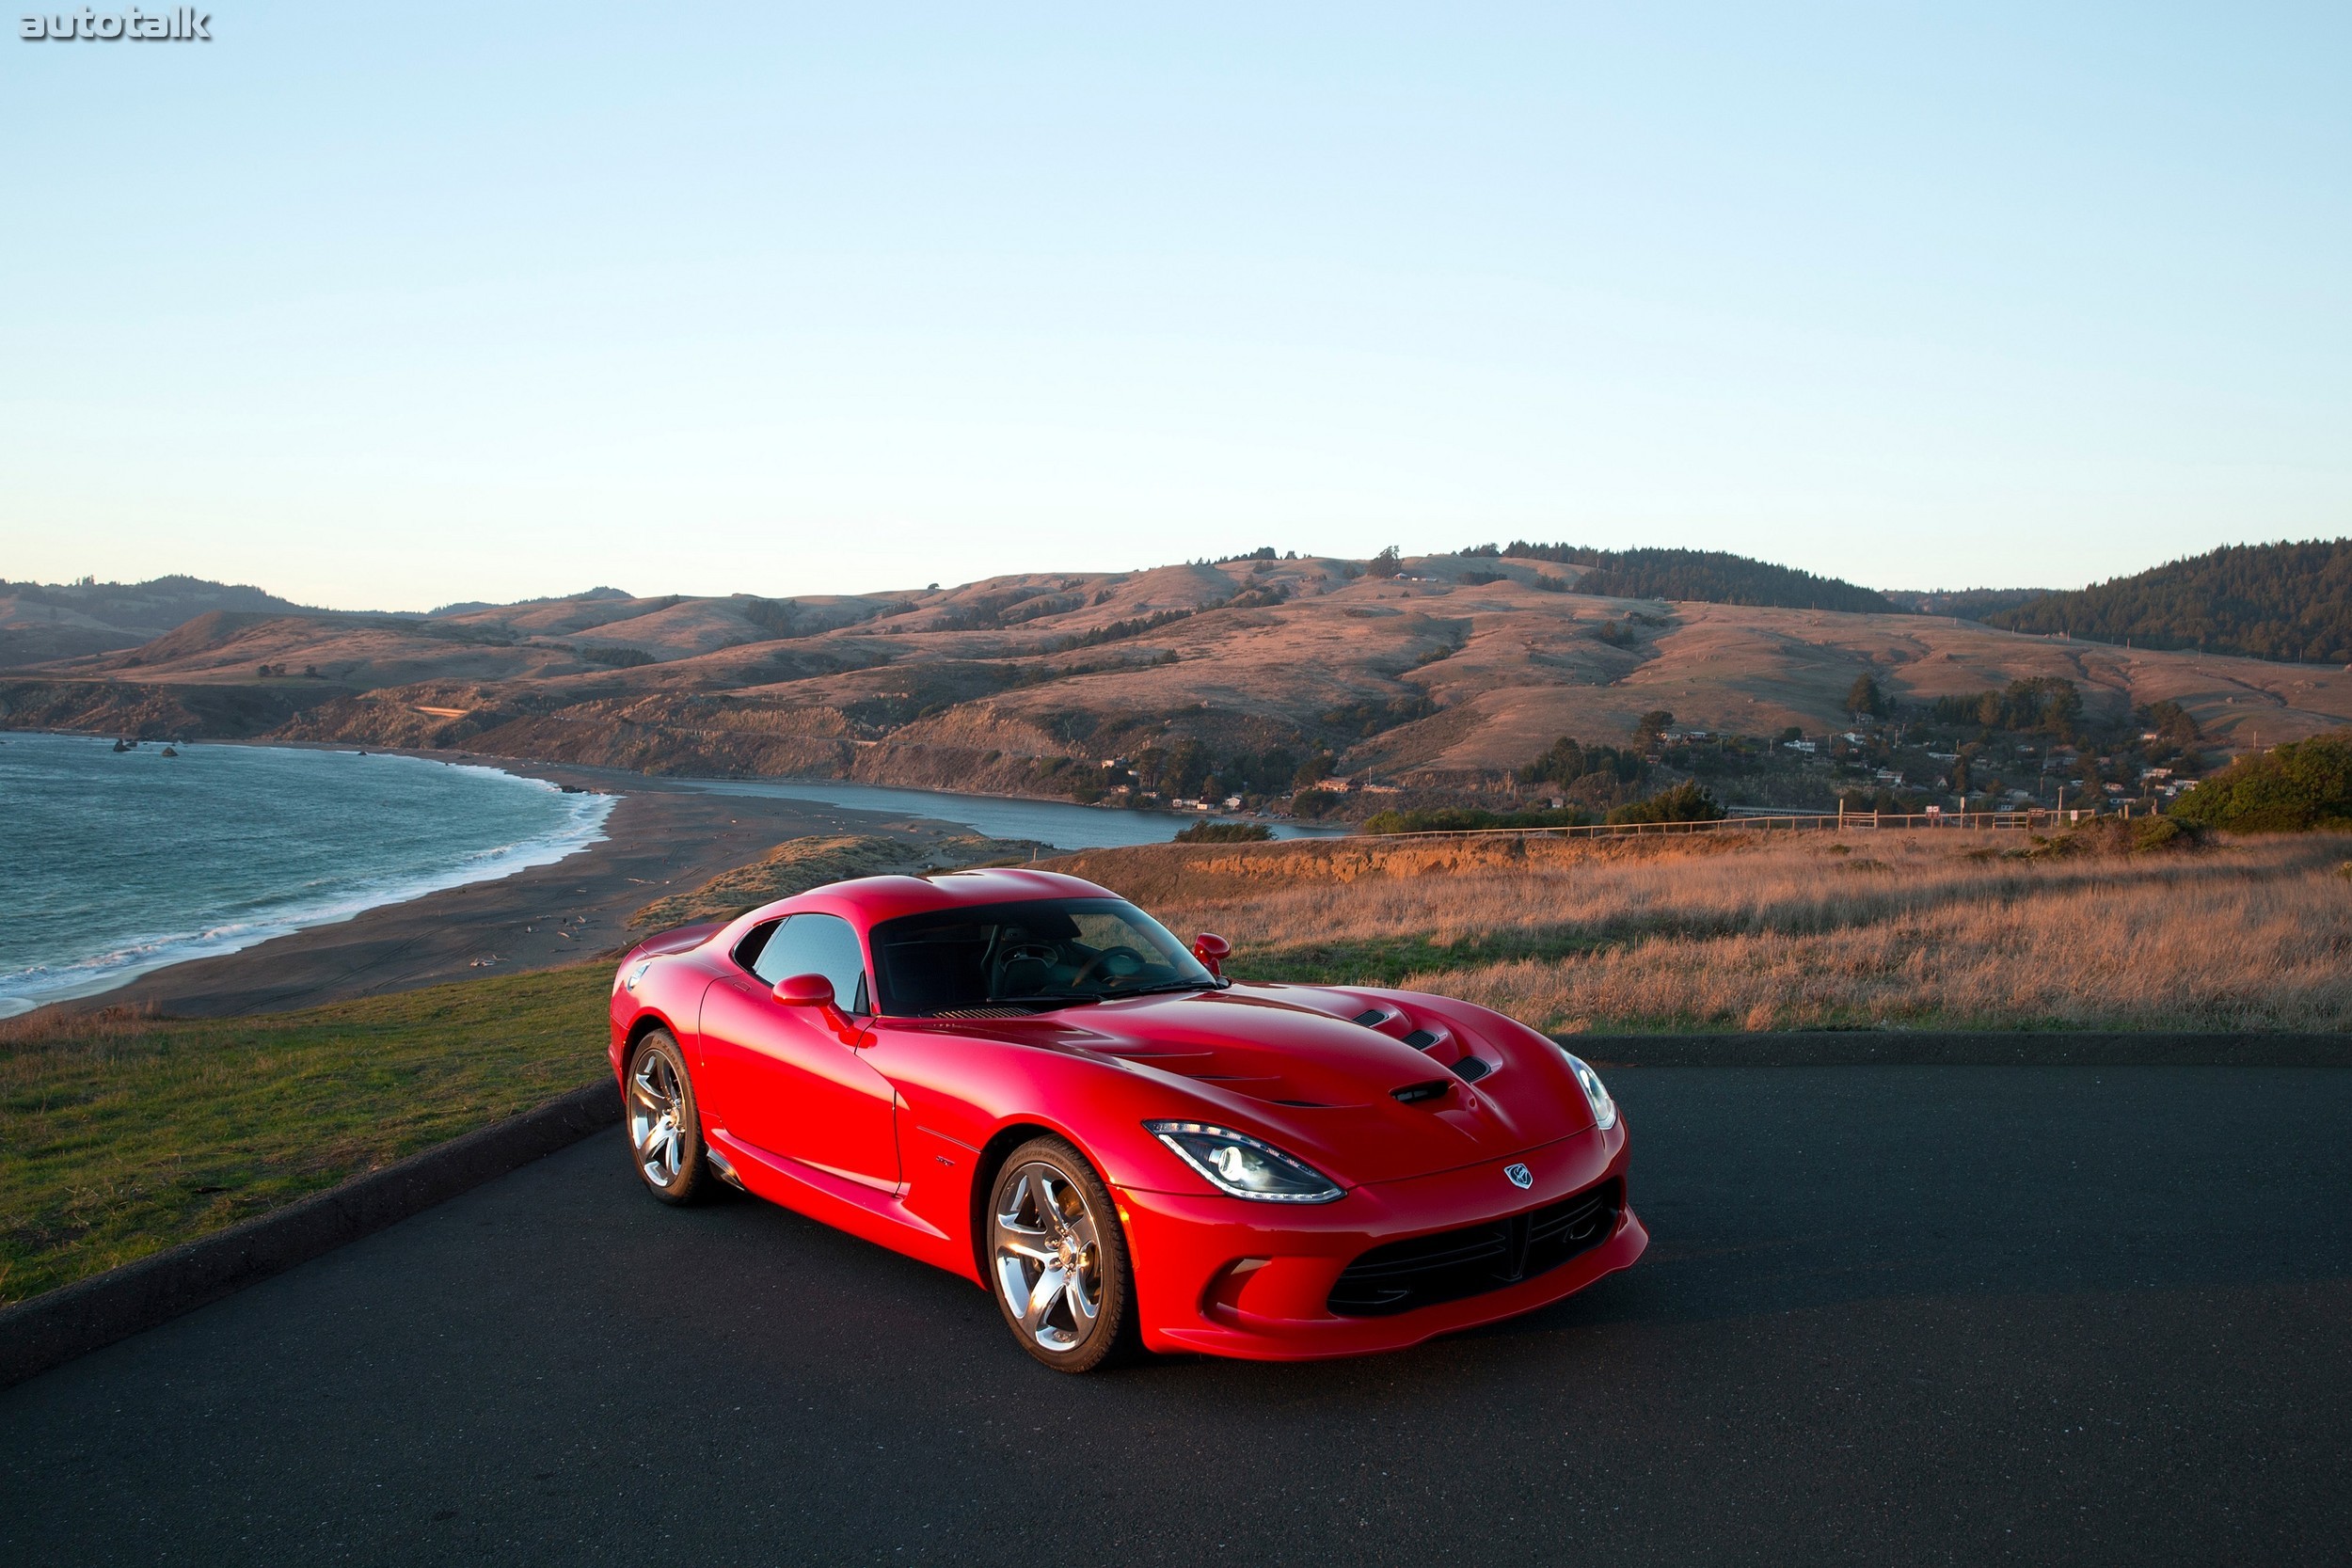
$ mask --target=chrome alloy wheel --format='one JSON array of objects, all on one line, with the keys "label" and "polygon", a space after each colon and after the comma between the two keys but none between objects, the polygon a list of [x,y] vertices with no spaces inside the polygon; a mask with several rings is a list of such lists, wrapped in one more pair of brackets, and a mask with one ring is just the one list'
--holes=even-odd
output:
[{"label": "chrome alloy wheel", "polygon": [[631,1078],[628,1104],[629,1135],[637,1162],[645,1180],[658,1188],[668,1189],[675,1183],[686,1157],[686,1141],[680,1125],[681,1095],[675,1066],[664,1052],[650,1049],[642,1053]]},{"label": "chrome alloy wheel", "polygon": [[1084,1192],[1066,1173],[1040,1160],[1022,1164],[1000,1187],[990,1235],[996,1286],[1020,1331],[1039,1349],[1058,1354],[1076,1351],[1088,1341],[1099,1322],[1102,1300],[1100,1231]]}]

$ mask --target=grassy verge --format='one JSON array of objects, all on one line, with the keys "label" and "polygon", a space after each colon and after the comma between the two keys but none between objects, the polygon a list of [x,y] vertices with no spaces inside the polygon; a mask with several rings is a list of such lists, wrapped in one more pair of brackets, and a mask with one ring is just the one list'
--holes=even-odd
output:
[{"label": "grassy verge", "polygon": [[0,1306],[209,1233],[518,1112],[596,1079],[605,1069],[603,1012],[612,970],[598,964],[466,982],[300,1012],[250,1019],[183,1022],[97,1016],[0,1032]]},{"label": "grassy verge", "polygon": [[1215,929],[1235,944],[1230,970],[1244,979],[1381,984],[1463,996],[1553,1031],[1656,1032],[1840,1028],[2344,1031],[2352,1027],[2352,902],[2342,834],[2162,836],[2127,832],[2120,823],[2057,836],[1945,832],[1755,835],[1620,842],[1433,839],[1155,847],[1087,852],[1055,863],[1130,895],[1180,933]]}]

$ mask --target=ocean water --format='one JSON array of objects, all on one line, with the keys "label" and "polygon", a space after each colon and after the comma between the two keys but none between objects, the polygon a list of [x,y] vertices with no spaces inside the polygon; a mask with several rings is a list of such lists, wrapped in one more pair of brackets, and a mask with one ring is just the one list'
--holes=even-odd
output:
[{"label": "ocean water", "polygon": [[600,839],[614,796],[562,793],[555,786],[488,768],[397,756],[235,745],[184,744],[169,758],[155,741],[119,754],[108,738],[15,734],[0,736],[0,1017],[50,1002],[101,992],[167,964],[235,951],[298,928],[347,920],[365,910],[555,862]]}]

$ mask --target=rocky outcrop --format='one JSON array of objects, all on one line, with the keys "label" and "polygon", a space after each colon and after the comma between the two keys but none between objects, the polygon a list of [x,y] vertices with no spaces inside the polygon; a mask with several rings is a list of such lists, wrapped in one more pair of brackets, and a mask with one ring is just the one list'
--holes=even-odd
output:
[{"label": "rocky outcrop", "polygon": [[253,686],[153,685],[106,680],[27,679],[0,681],[0,728],[84,732],[158,739],[171,737],[251,738],[284,729],[306,709],[331,700],[332,689],[298,686]]}]

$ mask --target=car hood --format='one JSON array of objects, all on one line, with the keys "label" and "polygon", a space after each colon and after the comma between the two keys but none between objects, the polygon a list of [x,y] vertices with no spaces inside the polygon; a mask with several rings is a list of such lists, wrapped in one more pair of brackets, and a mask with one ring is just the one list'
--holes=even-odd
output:
[{"label": "car hood", "polygon": [[[1202,1107],[1195,1114],[1264,1135],[1351,1185],[1427,1175],[1516,1153],[1579,1132],[1592,1124],[1590,1109],[1560,1051],[1511,1026],[1469,1033],[1449,1019],[1416,1016],[1415,998],[1299,987],[1236,988],[1224,991],[1135,999],[1057,1013],[1051,1045],[1120,1061],[1131,1070],[1161,1076]],[[1488,1069],[1473,1085],[1446,1064],[1469,1053]],[[1426,1051],[1398,1037],[1418,1026],[1437,1037]],[[1401,1101],[1393,1091],[1441,1085],[1444,1091]],[[1387,1015],[1379,1027],[1351,1021],[1375,1009]]]}]

